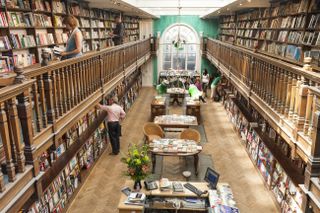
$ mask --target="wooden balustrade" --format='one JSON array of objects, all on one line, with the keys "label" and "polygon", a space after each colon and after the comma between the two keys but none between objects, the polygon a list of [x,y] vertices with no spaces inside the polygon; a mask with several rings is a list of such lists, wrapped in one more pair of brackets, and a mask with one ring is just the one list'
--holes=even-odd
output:
[{"label": "wooden balustrade", "polygon": [[4,192],[6,187],[5,178],[10,182],[15,182],[18,173],[24,173],[27,164],[33,166],[35,176],[39,175],[39,169],[38,156],[46,149],[50,147],[61,134],[61,130],[65,124],[72,121],[66,119],[79,106],[85,107],[86,101],[92,97],[98,97],[99,93],[103,92],[104,88],[109,88],[108,85],[113,85],[115,78],[123,76],[125,69],[137,64],[137,60],[151,52],[150,47],[150,38],[141,41],[133,42],[88,54],[78,58],[52,64],[48,66],[25,71],[24,75],[28,78],[23,83],[4,87],[0,89],[0,138],[5,156],[5,169],[0,171],[0,192]]},{"label": "wooden balustrade", "polygon": [[227,77],[241,83],[257,97],[259,97],[264,104],[269,107],[271,111],[284,121],[287,126],[291,127],[293,138],[297,139],[300,133],[302,138],[308,138],[302,148],[305,153],[305,161],[306,159],[311,150],[312,136],[314,133],[315,129],[312,125],[315,114],[319,109],[315,107],[319,100],[319,91],[315,85],[319,85],[320,81],[320,75],[317,73],[306,71],[301,68],[263,55],[257,54],[247,49],[241,48],[212,39],[208,39],[206,43],[208,58],[212,60],[222,71],[224,70]]}]

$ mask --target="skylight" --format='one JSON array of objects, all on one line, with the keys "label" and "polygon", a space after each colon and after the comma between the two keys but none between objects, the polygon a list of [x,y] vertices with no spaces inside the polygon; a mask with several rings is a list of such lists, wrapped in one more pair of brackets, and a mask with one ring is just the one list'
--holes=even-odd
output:
[{"label": "skylight", "polygon": [[[179,0],[123,0],[123,1],[142,10],[146,11],[151,14],[156,16],[167,15],[178,15]],[[181,11],[181,15],[193,15],[204,16],[217,10],[235,1],[236,0],[180,0]]]}]

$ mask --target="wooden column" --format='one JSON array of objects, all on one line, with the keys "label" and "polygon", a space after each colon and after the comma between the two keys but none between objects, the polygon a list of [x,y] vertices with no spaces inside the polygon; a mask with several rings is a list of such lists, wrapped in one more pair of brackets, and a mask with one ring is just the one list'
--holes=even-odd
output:
[{"label": "wooden column", "polygon": [[45,91],[43,77],[42,75],[41,75],[37,77],[37,81],[39,94],[41,110],[42,114],[42,122],[43,128],[46,128],[47,126],[47,110],[45,96]]},{"label": "wooden column", "polygon": [[314,94],[313,94],[312,90],[308,89],[307,100],[306,109],[306,113],[304,127],[304,134],[308,134],[309,127],[311,123],[312,119],[312,111],[313,101],[314,97],[313,99]]},{"label": "wooden column", "polygon": [[34,104],[35,116],[35,126],[37,130],[37,132],[40,132],[42,128],[43,127],[41,118],[40,117],[41,114],[39,106],[40,105],[39,100],[39,96],[37,83],[35,82],[32,86],[33,100]]},{"label": "wooden column", "polygon": [[9,119],[10,124],[12,132],[12,136],[14,141],[15,148],[15,152],[17,168],[18,173],[23,173],[25,170],[25,158],[24,153],[22,140],[20,130],[19,121],[16,103],[16,98],[13,98],[8,101]]},{"label": "wooden column", "polygon": [[23,138],[24,138],[25,148],[24,152],[25,152],[26,163],[32,165],[33,165],[34,169],[35,176],[40,172],[38,160],[36,155],[35,157],[35,152],[36,148],[33,143],[33,132],[31,118],[32,111],[30,102],[29,97],[29,91],[25,91],[25,92],[21,94],[17,97],[18,99],[18,113],[21,123]]},{"label": "wooden column", "polygon": [[296,99],[296,95],[297,81],[297,77],[294,73],[293,75],[292,78],[292,84],[291,91],[290,95],[291,95],[289,111],[289,119],[293,121],[294,119],[294,108]]},{"label": "wooden column", "polygon": [[[15,167],[13,163],[12,155],[11,150],[10,136],[9,131],[9,126],[5,109],[5,105],[2,101],[2,103],[0,103],[0,132],[4,150],[6,161],[6,168],[9,181],[10,182],[16,181],[14,180],[16,179],[15,172]],[[4,190],[3,186],[2,189],[3,190]]]},{"label": "wooden column", "polygon": [[287,118],[289,116],[290,102],[291,98],[292,84],[292,77],[291,73],[288,73],[288,80],[286,90],[286,97],[285,106],[284,113]]}]

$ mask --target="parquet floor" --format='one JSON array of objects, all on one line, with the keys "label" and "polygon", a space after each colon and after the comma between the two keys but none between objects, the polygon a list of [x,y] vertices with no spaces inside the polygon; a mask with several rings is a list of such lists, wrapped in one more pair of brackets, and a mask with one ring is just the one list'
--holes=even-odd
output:
[{"label": "parquet floor", "polygon": [[[214,167],[221,175],[220,181],[230,183],[237,205],[242,213],[274,213],[279,212],[275,205],[271,194],[265,187],[261,177],[254,167],[239,139],[227,118],[226,113],[221,103],[208,103],[202,105],[202,116],[208,141],[205,145],[203,152],[212,155]],[[127,177],[124,176],[125,166],[120,161],[121,156],[110,156],[108,150],[100,159],[76,198],[70,207],[67,213],[117,213],[117,206],[120,196],[120,191]],[[121,139],[121,150],[125,153],[128,143],[139,143],[143,136],[142,129],[144,122],[148,121],[150,113],[150,103],[155,91],[151,88],[143,88],[138,99],[131,109],[122,125],[123,136]]]}]

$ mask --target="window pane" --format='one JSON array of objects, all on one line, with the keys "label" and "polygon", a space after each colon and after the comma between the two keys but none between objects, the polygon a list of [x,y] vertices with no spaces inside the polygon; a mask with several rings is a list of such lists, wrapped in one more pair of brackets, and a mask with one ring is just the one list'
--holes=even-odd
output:
[{"label": "window pane", "polygon": [[164,62],[163,65],[163,70],[169,70],[171,67],[171,62]]},{"label": "window pane", "polygon": [[193,62],[196,60],[196,54],[194,53],[189,54],[191,53],[188,54],[188,60],[187,58],[188,62],[194,61]]},{"label": "window pane", "polygon": [[173,58],[173,69],[185,69],[185,65],[186,55],[184,54],[177,54],[179,55],[174,55]]},{"label": "window pane", "polygon": [[163,60],[166,61],[171,61],[171,53],[164,53],[163,56]]},{"label": "window pane", "polygon": [[195,63],[194,62],[192,63],[188,63],[187,68],[187,70],[195,70]]}]

